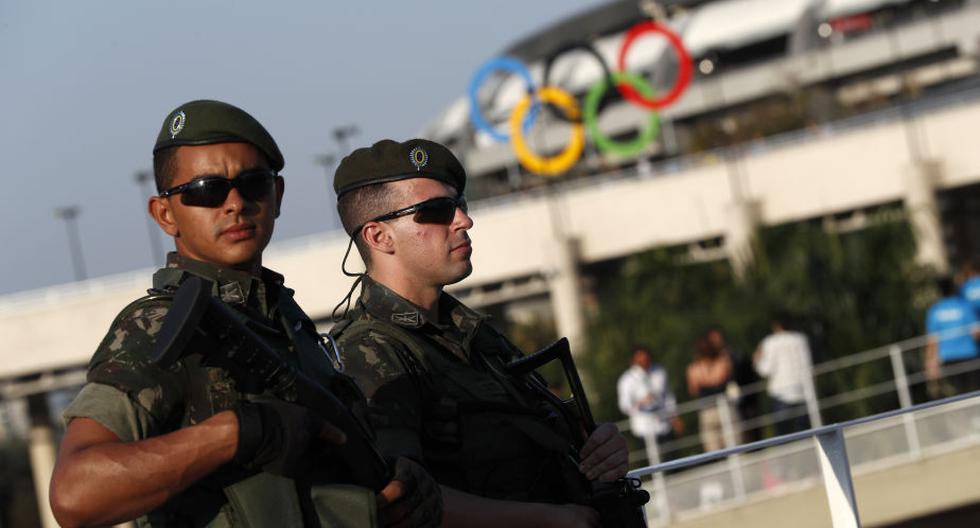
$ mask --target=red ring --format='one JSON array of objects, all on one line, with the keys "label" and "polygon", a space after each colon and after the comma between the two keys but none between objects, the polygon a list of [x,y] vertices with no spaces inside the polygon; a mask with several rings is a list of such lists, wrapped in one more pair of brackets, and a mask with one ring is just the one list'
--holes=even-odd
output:
[{"label": "red ring", "polygon": [[647,109],[657,110],[672,104],[680,97],[691,81],[693,74],[693,63],[689,54],[678,35],[663,25],[651,21],[636,24],[626,34],[618,55],[617,65],[619,72],[625,72],[625,59],[628,51],[636,39],[646,33],[654,32],[664,36],[676,53],[679,61],[679,71],[674,86],[663,97],[651,99],[646,98],[632,86],[626,83],[617,84],[617,89],[628,100]]}]

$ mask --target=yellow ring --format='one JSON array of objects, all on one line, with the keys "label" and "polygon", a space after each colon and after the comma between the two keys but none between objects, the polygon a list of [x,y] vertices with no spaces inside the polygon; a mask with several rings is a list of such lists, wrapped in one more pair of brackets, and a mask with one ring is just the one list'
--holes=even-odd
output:
[{"label": "yellow ring", "polygon": [[580,119],[580,110],[576,101],[572,95],[556,87],[542,87],[535,95],[542,102],[552,103],[564,111],[569,120],[573,121],[571,140],[564,150],[552,157],[544,158],[531,151],[525,141],[521,130],[525,115],[529,111],[532,100],[531,95],[526,95],[514,108],[510,118],[511,145],[520,163],[527,169],[534,173],[547,176],[554,176],[563,173],[573,166],[581,157],[585,142],[585,131]]}]

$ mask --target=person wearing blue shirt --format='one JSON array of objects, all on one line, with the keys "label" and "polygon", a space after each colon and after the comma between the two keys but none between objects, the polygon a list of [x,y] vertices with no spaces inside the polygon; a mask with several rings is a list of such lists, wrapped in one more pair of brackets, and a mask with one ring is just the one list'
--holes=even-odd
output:
[{"label": "person wearing blue shirt", "polygon": [[[939,380],[942,370],[977,359],[980,355],[978,345],[980,334],[977,315],[967,301],[958,295],[951,279],[945,278],[938,282],[943,297],[928,309],[926,319],[927,330],[929,337],[926,349],[926,376],[929,381]],[[954,368],[952,372],[945,373],[949,382],[958,394],[980,388],[980,365],[963,365],[965,372],[960,372],[961,368]]]},{"label": "person wearing blue shirt", "polygon": [[977,273],[980,268],[976,263],[971,262],[964,266],[962,277],[963,282],[960,288],[960,295],[965,301],[969,303],[975,315],[980,319],[980,274]]}]

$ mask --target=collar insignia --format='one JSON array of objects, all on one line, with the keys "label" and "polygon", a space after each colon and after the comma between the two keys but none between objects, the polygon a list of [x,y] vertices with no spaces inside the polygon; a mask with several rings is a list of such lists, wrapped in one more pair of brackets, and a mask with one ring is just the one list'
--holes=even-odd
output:
[{"label": "collar insignia", "polygon": [[230,282],[220,286],[219,288],[222,301],[231,304],[241,304],[245,303],[245,296],[243,290],[238,282]]},{"label": "collar insignia", "polygon": [[391,318],[392,322],[398,324],[402,325],[406,325],[417,326],[419,323],[419,314],[416,310],[412,312],[398,313],[392,313]]}]

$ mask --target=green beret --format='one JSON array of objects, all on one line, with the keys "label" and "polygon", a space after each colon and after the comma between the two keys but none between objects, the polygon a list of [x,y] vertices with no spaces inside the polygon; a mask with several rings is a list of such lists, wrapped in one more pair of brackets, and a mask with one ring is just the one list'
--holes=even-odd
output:
[{"label": "green beret", "polygon": [[341,161],[335,173],[333,185],[338,197],[350,191],[369,185],[414,178],[428,178],[442,181],[454,187],[462,195],[466,181],[466,174],[460,162],[448,148],[440,144],[424,139],[413,139],[400,143],[386,138],[367,148],[357,149]]},{"label": "green beret", "polygon": [[284,159],[276,143],[269,133],[256,119],[240,108],[223,102],[211,100],[196,100],[184,104],[169,113],[163,124],[153,149],[154,153],[167,148],[184,145],[207,145],[219,143],[242,142],[251,144],[264,154],[275,171],[281,171],[284,165]]}]

